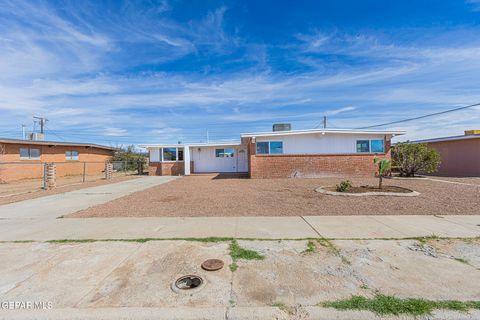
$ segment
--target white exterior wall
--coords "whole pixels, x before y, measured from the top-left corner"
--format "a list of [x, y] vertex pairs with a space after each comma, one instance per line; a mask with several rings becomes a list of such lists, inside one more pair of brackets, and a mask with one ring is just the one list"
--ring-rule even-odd
[[[210, 146], [204, 147], [191, 147], [191, 159], [194, 163], [193, 169], [195, 173], [210, 172], [248, 172], [248, 160], [246, 146], [224, 147], [225, 146], [214, 147]], [[214, 150], [220, 148], [232, 148], [235, 150], [234, 157], [229, 158], [223, 157], [216, 158]], [[239, 151], [243, 149], [243, 153]]]
[[[383, 140], [386, 135], [360, 134], [357, 135], [345, 134], [325, 133], [323, 136], [321, 133], [315, 134], [305, 134], [264, 137], [257, 137], [255, 142], [270, 141], [283, 141], [283, 154], [345, 154], [356, 153], [356, 140]], [[391, 139], [390, 134], [386, 138]]]
[[149, 148], [149, 161], [152, 162], [160, 162], [160, 148]]

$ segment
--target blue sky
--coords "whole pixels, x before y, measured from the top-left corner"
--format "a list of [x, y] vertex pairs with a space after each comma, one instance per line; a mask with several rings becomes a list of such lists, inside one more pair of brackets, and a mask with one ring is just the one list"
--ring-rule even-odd
[[[480, 102], [480, 0], [324, 1], [107, 1], [0, 1], [0, 136], [21, 138], [21, 123], [31, 126], [33, 115], [47, 117], [47, 139], [52, 140], [87, 141], [111, 145], [144, 143], [205, 141], [207, 129], [211, 140], [237, 139], [240, 132], [267, 131], [273, 122], [291, 122], [295, 130], [313, 128], [319, 125], [325, 112], [331, 128], [353, 128], [387, 122]], [[390, 127], [409, 131], [405, 138], [412, 139], [462, 134], [464, 129], [480, 129], [480, 107]]]

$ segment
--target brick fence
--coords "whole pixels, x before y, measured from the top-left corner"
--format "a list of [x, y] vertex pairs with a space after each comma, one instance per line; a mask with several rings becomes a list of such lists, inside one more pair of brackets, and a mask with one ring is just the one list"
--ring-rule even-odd
[[[184, 161], [178, 161], [176, 162], [149, 162], [149, 176], [171, 176], [184, 175]], [[192, 160], [190, 163], [190, 172], [194, 173], [194, 163]]]

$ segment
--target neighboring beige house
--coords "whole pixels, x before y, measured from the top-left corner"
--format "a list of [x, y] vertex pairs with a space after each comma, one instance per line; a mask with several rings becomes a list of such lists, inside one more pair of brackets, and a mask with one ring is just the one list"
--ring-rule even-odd
[[437, 173], [438, 175], [456, 177], [480, 177], [480, 130], [467, 130], [463, 135], [414, 141], [411, 143], [425, 143], [430, 147], [435, 149], [441, 154], [441, 164]]
[[[81, 174], [85, 168], [88, 175], [101, 174], [105, 167], [105, 162], [111, 159], [116, 148], [101, 145], [86, 143], [61, 142], [51, 141], [37, 141], [0, 138], [0, 181], [6, 182], [23, 179], [39, 178], [43, 177], [43, 162], [57, 162], [62, 164], [57, 167], [57, 176]], [[88, 162], [88, 165], [84, 168], [84, 162]]]

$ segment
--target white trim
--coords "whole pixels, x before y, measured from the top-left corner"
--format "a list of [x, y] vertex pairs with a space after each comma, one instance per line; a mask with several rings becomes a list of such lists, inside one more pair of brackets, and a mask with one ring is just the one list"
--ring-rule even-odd
[[218, 147], [225, 146], [242, 146], [241, 142], [220, 142], [218, 143], [205, 143], [183, 144], [142, 144], [138, 145], [139, 147], [146, 148], [176, 148], [195, 147], [213, 147], [220, 146]]
[[349, 134], [379, 134], [396, 136], [399, 135], [404, 135], [407, 131], [398, 131], [376, 130], [364, 130], [342, 129], [309, 129], [307, 130], [298, 130], [284, 131], [268, 132], [246, 133], [242, 133], [241, 136], [242, 138], [247, 137], [257, 137], [280, 136], [290, 135], [307, 134], [319, 134], [317, 133], [324, 134], [330, 133]]
[[421, 143], [439, 142], [450, 141], [464, 140], [473, 139], [480, 139], [480, 135], [476, 134], [478, 135], [466, 135], [458, 136], [446, 137], [427, 139], [411, 141], [408, 143], [414, 143], [412, 144]]

